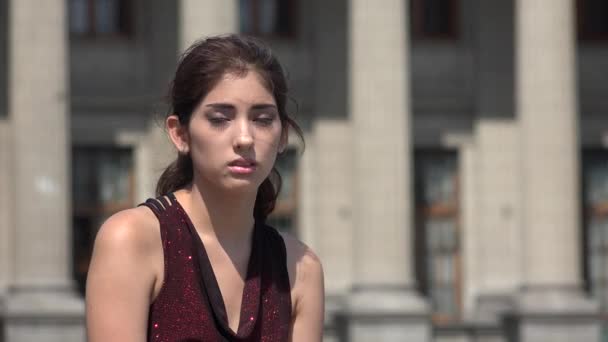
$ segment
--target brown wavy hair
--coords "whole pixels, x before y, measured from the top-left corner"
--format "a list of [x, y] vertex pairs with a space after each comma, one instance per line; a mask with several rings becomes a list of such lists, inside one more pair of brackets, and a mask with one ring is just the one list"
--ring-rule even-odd
[[[268, 46], [256, 38], [234, 34], [230, 35], [215, 36], [200, 40], [191, 45], [181, 56], [173, 80], [170, 85], [168, 100], [170, 106], [167, 116], [176, 114], [181, 125], [187, 126], [196, 107], [225, 74], [245, 75], [248, 71], [254, 71], [259, 74], [266, 88], [272, 93], [276, 103], [283, 129], [290, 127], [304, 142], [302, 130], [287, 113], [288, 87], [286, 76], [283, 68]], [[156, 191], [157, 196], [165, 195], [185, 187], [193, 181], [193, 163], [189, 154], [178, 154], [176, 158], [164, 171], [157, 182]], [[264, 221], [273, 210], [282, 184], [281, 176], [274, 166], [269, 175], [258, 188], [254, 210], [254, 218]]]

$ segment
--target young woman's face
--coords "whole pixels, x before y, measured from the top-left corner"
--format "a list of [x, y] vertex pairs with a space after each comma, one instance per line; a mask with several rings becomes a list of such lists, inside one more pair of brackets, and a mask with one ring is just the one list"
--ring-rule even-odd
[[189, 126], [189, 150], [193, 161], [195, 177], [202, 177], [204, 181], [231, 190], [257, 191], [258, 187], [269, 174], [273, 166], [279, 149], [284, 143], [282, 139], [282, 126], [274, 97], [264, 86], [257, 72], [250, 71], [243, 75], [225, 74], [219, 82], [206, 96], [192, 114]]

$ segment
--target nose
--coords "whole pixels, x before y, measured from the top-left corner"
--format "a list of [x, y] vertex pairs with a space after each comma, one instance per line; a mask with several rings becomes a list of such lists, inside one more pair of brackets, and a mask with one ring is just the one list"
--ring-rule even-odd
[[249, 148], [253, 145], [253, 138], [248, 122], [242, 122], [238, 127], [238, 131], [235, 138], [234, 142], [234, 146], [236, 150], [241, 150]]

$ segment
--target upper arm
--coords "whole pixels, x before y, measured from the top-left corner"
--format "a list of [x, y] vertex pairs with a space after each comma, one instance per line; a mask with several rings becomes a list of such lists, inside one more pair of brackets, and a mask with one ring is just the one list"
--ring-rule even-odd
[[151, 293], [155, 279], [151, 249], [154, 242], [151, 228], [147, 224], [142, 212], [143, 208], [137, 208], [121, 212], [113, 216], [103, 224], [96, 238], [92, 257], [87, 278], [86, 305], [87, 333], [89, 342], [106, 341], [146, 341], [148, 309], [150, 303]]
[[290, 335], [290, 341], [297, 342], [322, 341], [324, 317], [324, 279], [322, 266], [320, 260], [310, 248], [293, 238], [286, 237], [286, 243], [288, 254], [288, 268], [294, 280], [293, 289], [295, 293], [295, 306]]

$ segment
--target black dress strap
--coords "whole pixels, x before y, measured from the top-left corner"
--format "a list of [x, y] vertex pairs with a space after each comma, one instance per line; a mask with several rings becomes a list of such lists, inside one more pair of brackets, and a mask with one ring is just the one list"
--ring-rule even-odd
[[168, 194], [167, 193], [167, 197], [171, 200], [172, 204], [174, 204], [178, 201], [177, 200], [174, 193], [172, 192]]
[[167, 196], [160, 196], [156, 198], [161, 204], [164, 208], [166, 210], [169, 206], [170, 208], [171, 204], [167, 198]]
[[[169, 207], [171, 207], [175, 200], [175, 196], [171, 193], [170, 195], [164, 196], [160, 196], [156, 198], [151, 198], [147, 199], [144, 203], [139, 204], [138, 206], [145, 206], [151, 209], [155, 215], [160, 220], [163, 213], [167, 211]], [[170, 200], [167, 199], [169, 196]]]
[[159, 216], [161, 211], [156, 202], [154, 199], [150, 198], [151, 199], [147, 199], [144, 203], [142, 203], [137, 206], [145, 206], [151, 209], [153, 213], [157, 216]]
[[[287, 252], [285, 242], [281, 234], [274, 228], [265, 225], [263, 229], [264, 233], [262, 239], [264, 242], [264, 262], [272, 265], [273, 272], [277, 272], [277, 286], [280, 292], [290, 293], [290, 284], [287, 263]], [[287, 298], [291, 299], [289, 294]], [[289, 307], [291, 307], [291, 303], [290, 301]]]

